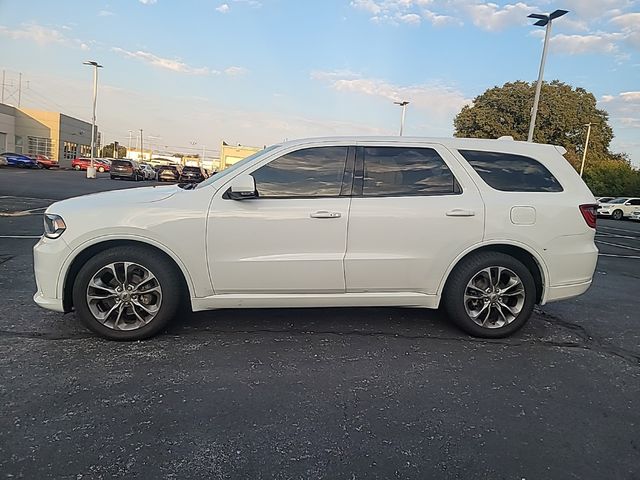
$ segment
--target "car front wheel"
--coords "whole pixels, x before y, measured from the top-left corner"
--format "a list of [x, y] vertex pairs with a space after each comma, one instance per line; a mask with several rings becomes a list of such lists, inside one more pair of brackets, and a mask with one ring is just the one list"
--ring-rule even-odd
[[508, 255], [497, 252], [482, 252], [469, 257], [456, 267], [448, 280], [443, 299], [445, 309], [451, 320], [470, 335], [486, 338], [499, 338], [509, 336], [524, 326], [532, 313], [535, 302], [536, 289], [532, 274], [527, 267], [518, 260]]
[[175, 269], [168, 260], [161, 255], [147, 248], [135, 246], [124, 246], [109, 249], [101, 252], [90, 259], [79, 271], [73, 286], [73, 302], [77, 315], [86, 327], [104, 337], [113, 340], [138, 340], [148, 338], [160, 332], [175, 315], [178, 310], [182, 296], [181, 282]]
[[623, 214], [622, 210], [618, 209], [612, 213], [612, 218], [615, 220], [620, 220], [623, 218]]

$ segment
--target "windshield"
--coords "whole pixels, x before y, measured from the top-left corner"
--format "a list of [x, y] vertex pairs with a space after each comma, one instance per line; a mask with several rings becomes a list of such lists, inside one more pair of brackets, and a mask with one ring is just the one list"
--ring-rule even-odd
[[198, 184], [196, 188], [201, 188], [209, 185], [213, 182], [218, 180], [222, 177], [226, 176], [233, 172], [242, 167], [253, 160], [281, 146], [280, 144], [274, 144], [239, 161], [231, 166], [220, 172], [213, 175], [206, 180]]
[[616, 204], [620, 204], [624, 203], [629, 199], [625, 198], [617, 198], [607, 203]]

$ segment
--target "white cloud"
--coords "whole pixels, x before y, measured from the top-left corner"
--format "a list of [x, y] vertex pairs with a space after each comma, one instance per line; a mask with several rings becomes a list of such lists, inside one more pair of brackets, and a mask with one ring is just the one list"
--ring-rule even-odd
[[25, 40], [34, 42], [42, 46], [54, 44], [58, 44], [88, 50], [89, 48], [87, 44], [78, 39], [73, 39], [68, 37], [59, 30], [54, 28], [47, 27], [34, 23], [23, 24], [16, 28], [9, 28], [0, 24], [0, 36], [4, 36], [16, 40]]
[[448, 24], [460, 24], [461, 22], [452, 16], [439, 14], [425, 7], [433, 5], [434, 0], [352, 0], [350, 4], [353, 8], [366, 12], [371, 15], [370, 19], [376, 23], [388, 23], [396, 25], [403, 24], [419, 25], [422, 21], [426, 21], [436, 26]]
[[114, 12], [107, 10], [101, 10], [98, 12], [98, 16], [103, 17], [114, 16], [115, 14]]
[[140, 2], [141, 3], [145, 5], [152, 5], [157, 3], [157, 0], [139, 0]]
[[311, 78], [325, 81], [336, 91], [375, 97], [390, 104], [395, 101], [404, 100], [411, 102], [411, 108], [423, 110], [437, 117], [445, 119], [451, 124], [452, 117], [466, 104], [470, 103], [470, 99], [465, 98], [461, 92], [449, 87], [438, 85], [415, 85], [407, 86], [395, 85], [382, 79], [374, 79], [351, 76], [342, 77], [334, 72], [312, 72]]
[[230, 8], [228, 4], [224, 3], [216, 8], [215, 10], [219, 12], [224, 14], [229, 12]]
[[134, 52], [117, 47], [113, 47], [112, 50], [130, 58], [138, 59], [153, 66], [181, 73], [192, 75], [212, 75], [219, 74], [219, 72], [205, 67], [193, 67], [177, 59], [171, 59], [160, 57], [152, 53], [138, 50]]
[[601, 32], [601, 33], [586, 35], [570, 35], [560, 34], [552, 36], [550, 43], [552, 49], [556, 52], [570, 54], [601, 53], [614, 53], [618, 52], [617, 42], [623, 37], [618, 33], [607, 33]]
[[501, 30], [512, 26], [523, 25], [527, 24], [529, 20], [527, 15], [537, 10], [537, 8], [521, 2], [500, 6], [494, 3], [474, 4], [468, 5], [464, 8], [471, 19], [474, 25], [481, 29], [491, 31]]
[[224, 73], [229, 76], [239, 76], [246, 75], [249, 71], [249, 70], [243, 67], [237, 66], [230, 66], [224, 70]]
[[622, 92], [616, 95], [603, 95], [598, 102], [598, 106], [606, 110], [609, 114], [612, 122], [619, 122], [623, 127], [640, 128], [640, 91], [629, 91], [627, 92]]
[[621, 29], [625, 41], [633, 48], [640, 50], [640, 13], [627, 13], [615, 17], [610, 20], [611, 23]]

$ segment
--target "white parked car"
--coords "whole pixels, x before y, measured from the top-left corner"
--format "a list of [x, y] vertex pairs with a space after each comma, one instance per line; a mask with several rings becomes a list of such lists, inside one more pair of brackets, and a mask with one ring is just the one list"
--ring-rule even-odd
[[596, 200], [563, 155], [564, 148], [509, 140], [336, 137], [292, 141], [266, 148], [197, 185], [148, 187], [101, 193], [54, 203], [45, 211], [45, 234], [34, 248], [37, 289], [34, 299], [38, 305], [60, 312], [74, 311], [87, 328], [111, 339], [142, 339], [161, 331], [175, 315], [182, 301], [195, 311], [223, 308], [364, 306], [443, 307], [453, 321], [470, 334], [483, 337], [504, 337], [524, 326], [535, 305], [577, 296], [589, 289], [597, 260], [595, 242]]
[[630, 218], [630, 220], [640, 221], [640, 210], [635, 210], [637, 211], [632, 212], [629, 218]]
[[146, 164], [141, 164], [141, 169], [144, 175], [144, 180], [154, 180], [156, 177], [156, 172], [150, 165]]
[[640, 206], [640, 198], [634, 198], [620, 197], [598, 206], [597, 214], [600, 216], [609, 217], [615, 220], [620, 220], [625, 217], [629, 217], [633, 211], [637, 210]]

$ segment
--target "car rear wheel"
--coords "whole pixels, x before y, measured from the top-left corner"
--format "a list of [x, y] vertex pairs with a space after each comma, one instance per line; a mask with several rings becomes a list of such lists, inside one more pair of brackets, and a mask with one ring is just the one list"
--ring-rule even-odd
[[511, 335], [524, 326], [531, 316], [535, 302], [536, 289], [532, 274], [524, 264], [509, 255], [497, 252], [484, 252], [473, 255], [465, 260], [455, 268], [447, 282], [443, 300], [445, 310], [452, 321], [463, 330], [471, 335], [486, 338], [499, 338]]
[[616, 209], [612, 214], [612, 218], [615, 220], [620, 220], [623, 218], [623, 214], [622, 210], [618, 209]]
[[79, 171], [81, 169], [80, 165], [75, 165], [73, 168], [77, 171]]
[[97, 172], [104, 173], [105, 170], [104, 167], [99, 167], [98, 170], [99, 171]]
[[158, 253], [144, 247], [127, 246], [112, 248], [101, 252], [89, 260], [80, 270], [75, 280], [73, 290], [73, 301], [77, 315], [86, 327], [104, 337], [114, 340], [138, 340], [148, 338], [160, 332], [177, 313], [182, 297], [182, 289], [178, 274], [172, 264]]

